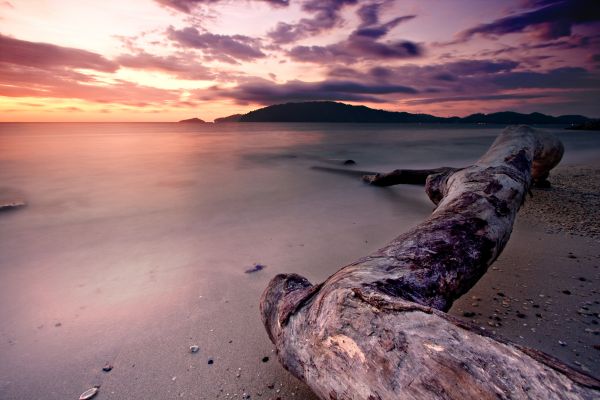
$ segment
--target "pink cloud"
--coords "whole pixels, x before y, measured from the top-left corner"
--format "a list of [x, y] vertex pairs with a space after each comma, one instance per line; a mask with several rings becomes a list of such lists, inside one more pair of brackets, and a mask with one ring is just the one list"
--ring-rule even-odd
[[99, 54], [84, 50], [73, 48], [59, 46], [47, 43], [31, 42], [17, 39], [0, 34], [0, 62], [40, 68], [51, 68], [63, 67], [88, 69], [105, 72], [113, 72], [118, 69], [118, 65], [114, 62], [107, 59]]
[[188, 54], [179, 56], [158, 56], [143, 52], [135, 54], [122, 55], [117, 58], [117, 62], [122, 66], [130, 68], [150, 70], [161, 71], [169, 73], [182, 79], [199, 80], [209, 80], [215, 78], [215, 74], [198, 62], [193, 55]]

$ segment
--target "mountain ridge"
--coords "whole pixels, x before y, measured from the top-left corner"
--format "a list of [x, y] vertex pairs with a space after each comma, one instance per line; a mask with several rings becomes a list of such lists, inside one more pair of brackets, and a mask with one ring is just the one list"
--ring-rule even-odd
[[581, 124], [591, 119], [581, 115], [570, 115], [552, 116], [536, 112], [527, 114], [510, 111], [505, 111], [487, 114], [477, 113], [464, 117], [440, 117], [428, 114], [420, 113], [415, 114], [406, 112], [389, 111], [370, 108], [363, 105], [355, 106], [339, 102], [327, 101], [313, 101], [309, 102], [294, 102], [272, 105], [251, 111], [245, 114], [237, 114], [215, 119], [215, 123], [234, 122], [317, 122], [346, 123], [464, 123], [487, 124]]

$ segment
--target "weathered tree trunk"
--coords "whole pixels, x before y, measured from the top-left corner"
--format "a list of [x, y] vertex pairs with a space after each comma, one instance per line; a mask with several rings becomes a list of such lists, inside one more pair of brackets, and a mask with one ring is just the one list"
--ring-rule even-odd
[[389, 173], [380, 173], [372, 175], [368, 174], [363, 176], [363, 180], [371, 184], [371, 185], [385, 187], [400, 184], [426, 184], [427, 176], [438, 174], [451, 172], [457, 170], [457, 168], [443, 167], [434, 169], [416, 170], [397, 169]]
[[262, 318], [270, 338], [276, 347], [280, 362], [294, 375], [306, 382], [321, 399], [523, 399], [591, 399], [600, 397], [600, 382], [540, 352], [494, 337], [445, 313], [456, 299], [469, 290], [498, 256], [508, 240], [516, 214], [533, 179], [545, 178], [562, 157], [563, 146], [556, 138], [527, 127], [506, 128], [477, 164], [458, 170], [446, 170], [427, 178], [426, 191], [438, 207], [427, 220], [378, 251], [343, 268], [319, 285], [312, 285], [303, 277], [293, 274], [279, 274], [270, 282], [261, 299]]

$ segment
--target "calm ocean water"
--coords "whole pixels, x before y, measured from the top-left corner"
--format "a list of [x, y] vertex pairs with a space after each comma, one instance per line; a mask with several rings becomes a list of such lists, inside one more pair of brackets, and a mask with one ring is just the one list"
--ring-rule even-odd
[[[257, 312], [258, 297], [270, 277], [279, 272], [297, 272], [319, 282], [342, 265], [374, 250], [428, 216], [432, 208], [421, 187], [408, 186], [383, 189], [367, 187], [357, 177], [311, 169], [320, 166], [372, 171], [466, 165], [480, 157], [502, 127], [316, 124], [224, 124], [220, 125], [148, 124], [4, 124], [0, 124], [0, 199], [25, 199], [27, 208], [0, 214], [0, 398], [33, 398], [47, 392], [52, 399], [80, 392], [95, 381], [97, 365], [118, 357], [150, 361], [136, 352], [142, 344], [158, 349], [163, 342], [185, 344], [198, 332], [240, 335], [237, 331], [251, 332], [253, 339], [245, 345], [268, 346]], [[599, 135], [545, 127], [561, 136], [566, 146], [565, 164], [594, 160], [600, 148]], [[255, 262], [268, 267], [254, 276], [242, 273]], [[355, 159], [356, 166], [337, 165], [344, 159]], [[153, 357], [168, 357], [169, 345]], [[206, 346], [220, 346], [214, 337]], [[198, 304], [199, 299], [209, 299], [215, 303]]]

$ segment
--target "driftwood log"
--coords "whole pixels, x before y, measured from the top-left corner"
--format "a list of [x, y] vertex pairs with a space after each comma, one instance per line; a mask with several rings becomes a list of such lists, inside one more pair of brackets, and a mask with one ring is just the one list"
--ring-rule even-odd
[[296, 274], [279, 274], [271, 281], [262, 296], [260, 305], [263, 322], [283, 366], [309, 386], [322, 399], [551, 399], [591, 399], [600, 397], [600, 381], [568, 366], [544, 353], [503, 340], [445, 313], [456, 299], [468, 291], [498, 256], [509, 239], [515, 217], [533, 180], [547, 178], [549, 171], [562, 159], [563, 147], [559, 140], [548, 134], [523, 126], [506, 128], [479, 161], [468, 168], [443, 170], [426, 178], [426, 191], [437, 207], [427, 220], [374, 253], [342, 268], [321, 284], [313, 285], [306, 279]]

